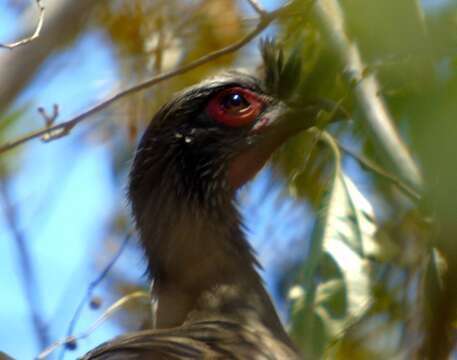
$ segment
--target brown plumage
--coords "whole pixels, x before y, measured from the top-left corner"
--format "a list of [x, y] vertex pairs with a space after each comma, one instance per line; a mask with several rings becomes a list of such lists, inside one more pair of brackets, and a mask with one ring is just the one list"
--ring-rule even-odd
[[261, 326], [254, 324], [250, 327], [242, 325], [237, 321], [217, 320], [193, 321], [180, 327], [155, 331], [147, 330], [138, 332], [118, 338], [115, 343], [108, 342], [99, 347], [89, 354], [88, 358], [93, 359], [177, 359], [263, 359], [267, 360], [282, 359], [298, 359], [299, 357], [293, 349], [272, 337], [271, 333], [264, 331]]
[[263, 47], [266, 76], [263, 80], [237, 72], [228, 72], [205, 81], [179, 94], [158, 112], [146, 131], [138, 147], [130, 174], [129, 195], [135, 220], [153, 281], [152, 295], [156, 302], [155, 329], [134, 332], [105, 343], [85, 355], [83, 359], [297, 359], [300, 356], [281, 323], [270, 298], [257, 272], [258, 265], [243, 232], [235, 201], [235, 192], [261, 168], [274, 150], [292, 135], [311, 126], [313, 117], [309, 110], [291, 107], [291, 95], [298, 82], [299, 63], [293, 57], [283, 64], [282, 54], [268, 41]]

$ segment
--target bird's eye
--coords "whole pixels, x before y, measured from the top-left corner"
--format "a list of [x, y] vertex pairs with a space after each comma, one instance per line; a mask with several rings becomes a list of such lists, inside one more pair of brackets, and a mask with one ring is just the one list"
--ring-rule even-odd
[[207, 108], [207, 112], [211, 118], [222, 124], [234, 127], [238, 127], [247, 125], [253, 122], [261, 112], [264, 106], [264, 104], [260, 97], [251, 91], [240, 87], [234, 87], [225, 89], [215, 95], [209, 102]]
[[234, 113], [239, 113], [250, 108], [250, 103], [244, 98], [242, 94], [238, 93], [234, 92], [236, 93], [231, 93], [226, 95], [221, 99], [221, 103], [224, 108], [228, 111]]

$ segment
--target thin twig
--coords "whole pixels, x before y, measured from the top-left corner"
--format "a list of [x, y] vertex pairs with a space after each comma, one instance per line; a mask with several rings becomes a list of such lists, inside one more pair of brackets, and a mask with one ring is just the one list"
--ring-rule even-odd
[[[125, 237], [121, 245], [116, 253], [98, 276], [89, 285], [86, 293], [84, 297], [79, 304], [70, 322], [67, 332], [67, 338], [73, 338], [73, 333], [77, 322], [85, 305], [89, 303], [97, 286], [104, 280], [125, 249], [131, 237], [131, 231]], [[66, 347], [63, 347], [59, 357], [59, 359], [63, 359], [65, 353]]]
[[256, 0], [247, 0], [247, 1], [250, 5], [255, 11], [258, 15], [263, 16], [268, 12], [260, 5], [260, 3]]
[[116, 302], [112, 305], [84, 332], [77, 336], [70, 336], [63, 339], [55, 342], [41, 353], [38, 355], [37, 360], [43, 360], [49, 356], [53, 352], [60, 347], [88, 337], [101, 325], [115, 313], [118, 310], [122, 308], [125, 304], [132, 300], [139, 298], [144, 298], [148, 300], [150, 299], [149, 293], [142, 291], [137, 291], [123, 297]]
[[380, 95], [378, 82], [373, 74], [365, 74], [365, 68], [358, 47], [346, 34], [343, 12], [337, 0], [320, 0], [315, 3], [315, 13], [328, 37], [340, 56], [342, 64], [346, 70], [345, 73], [348, 83], [353, 86], [355, 96], [364, 116], [365, 121], [381, 154], [388, 159], [403, 180], [416, 190], [420, 189], [422, 185], [421, 175], [407, 148], [400, 137], [387, 108]]
[[313, 127], [307, 131], [315, 136], [316, 141], [323, 142], [327, 144], [330, 137], [332, 142], [343, 152], [351, 157], [355, 160], [365, 169], [372, 172], [391, 183], [395, 186], [411, 199], [416, 202], [421, 199], [421, 195], [416, 191], [392, 174], [387, 171], [370, 159], [362, 155], [357, 153], [343, 145], [343, 144], [328, 132], [323, 130], [319, 128]]
[[387, 171], [371, 160], [367, 158], [362, 155], [357, 153], [341, 144], [337, 139], [334, 139], [339, 148], [345, 153], [354, 159], [364, 168], [372, 172], [390, 182], [394, 185], [410, 198], [415, 201], [420, 201], [421, 197], [419, 193], [407, 185], [395, 176]]
[[49, 135], [47, 141], [49, 141], [67, 134], [79, 123], [94, 114], [104, 109], [118, 100], [134, 93], [147, 89], [156, 84], [187, 72], [227, 54], [231, 53], [243, 47], [260, 33], [273, 21], [282, 13], [288, 9], [289, 5], [286, 5], [276, 10], [268, 13], [260, 17], [260, 21], [255, 28], [241, 39], [233, 44], [206, 55], [188, 64], [171, 71], [156, 76], [146, 81], [131, 87], [114, 95], [80, 114], [67, 121], [57, 124], [51, 127], [34, 131], [20, 138], [10, 142], [7, 142], [0, 146], [0, 154], [16, 147], [33, 139]]
[[3, 44], [0, 43], [0, 48], [5, 48], [11, 50], [17, 47], [27, 44], [31, 42], [40, 36], [40, 34], [44, 21], [45, 8], [42, 2], [42, 0], [36, 0], [36, 3], [39, 10], [39, 18], [38, 23], [34, 32], [32, 35], [16, 42], [11, 43]]
[[14, 239], [18, 256], [19, 270], [20, 275], [25, 294], [25, 301], [28, 305], [36, 338], [41, 349], [46, 347], [49, 343], [48, 329], [42, 317], [43, 312], [41, 305], [41, 300], [38, 282], [33, 269], [32, 258], [28, 248], [27, 240], [24, 234], [19, 227], [19, 221], [17, 215], [17, 210], [10, 198], [7, 180], [4, 178], [0, 178], [0, 194], [2, 199], [6, 221], [12, 235]]

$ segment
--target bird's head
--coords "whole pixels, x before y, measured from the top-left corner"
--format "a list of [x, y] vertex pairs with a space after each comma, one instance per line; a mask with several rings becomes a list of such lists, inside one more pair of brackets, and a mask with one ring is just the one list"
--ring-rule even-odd
[[158, 189], [162, 192], [171, 191], [180, 199], [188, 200], [213, 209], [232, 199], [234, 191], [251, 179], [262, 167], [270, 157], [274, 150], [290, 137], [312, 126], [314, 121], [316, 109], [293, 105], [293, 94], [299, 82], [300, 64], [297, 56], [292, 56], [285, 62], [282, 53], [272, 42], [265, 42], [261, 45], [264, 62], [265, 75], [262, 79], [235, 71], [229, 71], [204, 81], [183, 91], [160, 109], [147, 129], [138, 147], [130, 177], [129, 194], [133, 205], [134, 215], [138, 216], [149, 197], [152, 189]]

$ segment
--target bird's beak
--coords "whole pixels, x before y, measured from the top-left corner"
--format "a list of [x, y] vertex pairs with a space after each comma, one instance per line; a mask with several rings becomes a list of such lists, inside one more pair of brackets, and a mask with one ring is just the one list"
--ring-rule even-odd
[[[231, 161], [228, 174], [229, 182], [233, 189], [237, 189], [255, 176], [268, 160], [274, 151], [291, 137], [314, 126], [320, 127], [340, 119], [349, 117], [340, 104], [326, 99], [307, 100], [305, 105], [301, 99], [292, 100], [300, 84], [301, 54], [301, 45], [296, 48], [285, 61], [281, 48], [272, 41], [267, 40], [260, 43], [264, 62], [265, 74], [265, 83], [269, 91], [277, 99], [284, 100], [273, 106], [252, 128], [253, 135], [257, 132], [259, 136], [253, 136], [253, 141], [244, 148]], [[322, 124], [316, 122], [322, 117], [318, 116], [322, 111], [327, 113]]]
[[229, 183], [233, 189], [237, 189], [253, 178], [261, 169], [269, 159], [274, 151], [290, 138], [305, 130], [315, 125], [316, 112], [317, 108], [301, 107], [303, 108], [292, 107], [283, 103], [280, 103], [264, 114], [252, 128], [252, 141], [238, 154], [232, 160], [229, 166], [228, 177]]

